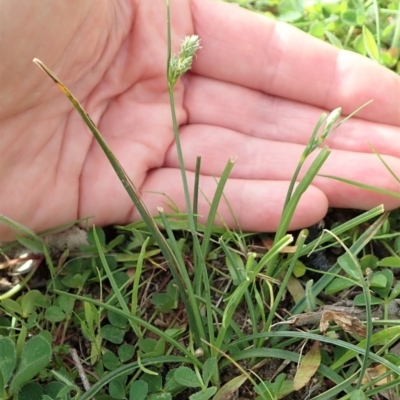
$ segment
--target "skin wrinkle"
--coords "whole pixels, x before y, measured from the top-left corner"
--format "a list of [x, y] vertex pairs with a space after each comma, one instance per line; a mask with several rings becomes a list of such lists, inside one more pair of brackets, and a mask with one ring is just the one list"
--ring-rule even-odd
[[[112, 50], [113, 55], [107, 57], [110, 61], [108, 66], [104, 69], [103, 74], [96, 86], [88, 96], [87, 105], [87, 110], [90, 110], [90, 116], [95, 122], [97, 119], [97, 124], [100, 128], [102, 121], [102, 116], [107, 113], [110, 100], [117, 95], [119, 96], [124, 94], [124, 91], [120, 92], [119, 88], [121, 81], [116, 82], [112, 80], [113, 75], [109, 72], [115, 67], [116, 61], [114, 58], [115, 50]], [[115, 45], [115, 41], [120, 39], [123, 44], [119, 47], [127, 46], [123, 43], [130, 40], [132, 27], [132, 23], [121, 23], [119, 18], [111, 19], [113, 27], [109, 30], [117, 33], [110, 35], [106, 35], [106, 41], [103, 47], [100, 58], [106, 56], [110, 48], [118, 49], [119, 45]], [[106, 2], [113, 7], [113, 12], [108, 12], [107, 16], [113, 15], [116, 17], [123, 15], [127, 19], [134, 19], [135, 15], [134, 12], [126, 11], [130, 1]], [[127, 57], [123, 57], [119, 56], [117, 61], [124, 60], [124, 64], [127, 64]], [[124, 3], [124, 10], [117, 13], [117, 7], [122, 8], [122, 3]], [[126, 32], [121, 28], [126, 26], [129, 28]], [[119, 53], [126, 54], [129, 52], [123, 50]], [[129, 89], [129, 85], [127, 82], [125, 90]], [[115, 39], [116, 36], [121, 38]], [[92, 105], [92, 98], [94, 98]]]
[[[79, 218], [80, 214], [79, 210], [81, 202], [80, 195], [82, 182], [81, 177], [83, 169], [89, 150], [93, 144], [94, 139], [88, 128], [82, 126], [85, 125], [73, 107], [66, 118], [66, 128], [63, 137], [64, 149], [64, 157], [58, 157], [58, 163], [59, 169], [67, 172], [72, 161], [78, 176], [77, 179], [70, 179], [71, 183], [75, 182], [74, 186], [70, 186], [67, 195], [72, 195], [77, 198], [76, 202], [77, 206], [76, 211], [75, 218]], [[98, 31], [102, 33], [97, 39], [97, 44], [92, 46], [91, 63], [76, 64], [73, 66], [83, 77], [90, 68], [94, 76], [105, 73], [100, 71], [105, 68], [98, 62], [106, 56], [107, 49], [111, 48], [110, 41], [110, 35], [105, 32], [107, 31], [103, 28]], [[102, 112], [106, 111], [102, 104], [96, 103], [91, 104], [92, 93], [97, 89], [97, 83], [87, 94], [85, 99], [81, 100], [83, 106], [89, 114], [94, 122], [98, 125], [101, 118]], [[68, 143], [73, 147], [78, 146], [82, 149], [83, 145], [83, 139], [85, 139], [86, 145], [86, 154], [78, 165], [70, 158], [75, 151], [72, 147], [70, 151], [66, 151]], [[73, 138], [71, 135], [74, 130], [73, 125], [81, 125], [81, 130], [85, 137], [80, 136]], [[78, 88], [88, 86], [79, 81], [74, 85]], [[78, 90], [72, 89], [72, 92], [79, 100], [81, 96], [77, 94]], [[77, 35], [79, 39], [88, 37], [82, 32]], [[84, 31], [87, 26], [82, 24], [79, 30]], [[96, 30], [89, 31], [89, 35], [96, 34]], [[94, 26], [104, 26], [100, 22]], [[103, 110], [96, 111], [97, 108], [103, 108]], [[69, 44], [73, 47], [75, 43]], [[106, 13], [106, 19], [109, 14]], [[57, 185], [57, 177], [55, 183]]]
[[[83, 19], [83, 22], [75, 36], [75, 40], [69, 44], [71, 52], [80, 51], [80, 47], [90, 49], [90, 57], [88, 60], [84, 59], [79, 63], [74, 63], [68, 73], [74, 76], [80, 76], [87, 79], [88, 75], [93, 77], [92, 80], [96, 79], [95, 83], [86, 88], [86, 93], [83, 102], [90, 98], [92, 93], [101, 81], [111, 61], [116, 54], [115, 45], [114, 50], [110, 51], [113, 47], [112, 39], [117, 35], [119, 28], [117, 24], [113, 24], [114, 20], [110, 17], [113, 13], [108, 8], [115, 7], [114, 2], [109, 2], [101, 1], [96, 4], [96, 8], [100, 6], [108, 9], [98, 16], [98, 21], [94, 24], [88, 25], [87, 20], [93, 20], [92, 10], [88, 8], [87, 13]], [[74, 84], [73, 93], [79, 98], [84, 96], [78, 96], [79, 92], [79, 88], [87, 86], [81, 79]], [[90, 36], [96, 37], [96, 44], [93, 46], [94, 41]], [[117, 32], [113, 35], [110, 35], [109, 32]], [[88, 45], [84, 43], [86, 41], [93, 45]], [[76, 74], [73, 70], [76, 69]]]
[[[281, 106], [283, 103], [281, 98], [269, 96], [265, 98], [265, 102], [270, 104], [270, 106], [265, 108], [269, 110], [271, 106], [271, 112], [267, 112], [268, 118], [265, 123], [268, 123], [267, 131], [268, 131], [267, 137], [271, 136], [270, 131], [274, 132], [276, 133], [272, 133], [273, 140], [283, 140], [281, 139], [287, 135], [283, 131], [283, 129], [278, 122], [282, 116]], [[288, 113], [284, 110], [283, 115], [284, 119]], [[255, 135], [258, 137], [261, 135], [257, 134]], [[270, 117], [271, 121], [269, 122]]]
[[[63, 136], [63, 140], [64, 148], [62, 145], [58, 161], [58, 166], [61, 178], [63, 180], [67, 179], [72, 187], [72, 191], [77, 195], [77, 204], [80, 205], [79, 196], [81, 184], [81, 175], [86, 156], [93, 140], [91, 132], [87, 132], [89, 129], [82, 129], [82, 133], [79, 137], [79, 142], [76, 140], [68, 140], [68, 132], [72, 132], [74, 128], [73, 125], [75, 121], [79, 124], [84, 124], [78, 115], [79, 121], [76, 118], [75, 110], [72, 109], [65, 122], [65, 133]], [[71, 158], [71, 154], [76, 153], [76, 147], [79, 147], [85, 155], [80, 161]], [[75, 180], [71, 175], [71, 168], [76, 171], [77, 178]], [[76, 218], [79, 216], [79, 210], [77, 205]]]
[[[121, 31], [119, 34], [114, 34], [112, 38], [108, 34], [102, 53], [103, 57], [110, 48], [119, 48], [119, 53], [117, 59], [115, 56], [115, 51], [111, 51], [112, 55], [108, 56], [109, 64], [103, 72], [103, 74], [90, 96], [91, 97], [98, 96], [97, 100], [99, 103], [103, 101], [108, 101], [113, 97], [123, 95], [130, 87], [128, 80], [115, 79], [116, 75], [113, 75], [113, 71], [118, 68], [127, 69], [129, 68], [129, 49], [132, 33], [132, 25], [128, 25], [130, 19], [134, 19], [135, 16], [133, 12], [122, 12], [118, 14], [116, 10], [116, 5], [120, 8], [122, 1], [108, 3], [112, 5], [115, 16], [123, 15], [129, 20], [125, 23], [119, 23], [120, 19], [116, 18], [110, 31], [116, 30], [116, 32]], [[115, 41], [121, 41], [121, 45], [115, 45]], [[104, 107], [103, 114], [107, 112], [107, 107]], [[123, 31], [122, 27], [126, 25], [128, 26]], [[112, 13], [108, 13], [110, 16]]]
[[[120, 40], [123, 42], [130, 39], [131, 31], [133, 24], [126, 24], [120, 23], [120, 19], [114, 17], [109, 24], [109, 32], [113, 32], [113, 34], [107, 34], [103, 33], [106, 39], [102, 49], [99, 53], [99, 60], [103, 57], [109, 60], [109, 64], [104, 70], [96, 85], [87, 96], [87, 106], [86, 110], [101, 132], [102, 120], [109, 110], [111, 98], [116, 94], [107, 96], [107, 91], [103, 93], [105, 96], [99, 96], [99, 89], [101, 92], [103, 80], [107, 80], [109, 69], [114, 67], [114, 54], [121, 47], [115, 44], [114, 40]], [[91, 132], [88, 132], [90, 136], [90, 141], [87, 148], [87, 152], [80, 169], [78, 181], [78, 188], [77, 192], [78, 196], [77, 205], [77, 218], [84, 218], [88, 216], [82, 210], [83, 197], [85, 182], [85, 165], [88, 160], [88, 156], [94, 147], [98, 146]], [[107, 2], [108, 7], [113, 7], [114, 12], [106, 13], [109, 17], [112, 13], [117, 16], [122, 16], [134, 19], [134, 12], [117, 12], [115, 7], [122, 7], [120, 2]], [[119, 85], [114, 85], [110, 84], [108, 88], [113, 88], [119, 94], [117, 89]], [[125, 35], [121, 27], [127, 25], [129, 28]], [[107, 53], [113, 53], [113, 56], [106, 57]], [[129, 209], [126, 214], [129, 215]]]
[[[30, 107], [38, 105], [38, 100], [41, 98], [40, 104], [44, 104], [52, 100], [60, 92], [54, 88], [54, 84], [48, 79], [40, 79], [43, 77], [43, 73], [31, 63], [31, 59], [34, 57], [42, 58], [45, 63], [55, 70], [56, 74], [64, 75], [63, 69], [58, 66], [63, 65], [68, 67], [70, 56], [70, 54], [54, 52], [54, 57], [42, 56], [46, 51], [47, 39], [45, 36], [40, 43], [42, 44], [34, 48], [29, 48], [24, 59], [24, 64], [29, 62], [29, 68], [33, 73], [35, 79], [31, 79], [33, 74], [29, 74], [29, 78], [23, 75], [23, 84], [27, 82], [24, 86], [28, 85], [30, 92], [37, 92], [41, 97], [36, 96], [35, 100], [26, 105]], [[34, 38], [41, 35], [36, 28], [35, 21], [28, 19], [27, 24], [33, 30], [32, 34]], [[75, 25], [77, 30], [82, 24], [82, 20], [76, 19]], [[52, 21], [41, 13], [38, 17], [43, 18], [47, 21]], [[21, 104], [26, 103], [24, 97], [17, 101]], [[72, 83], [67, 79], [66, 83], [71, 87]], [[70, 76], [76, 77], [79, 76], [76, 72]], [[47, 11], [48, 13], [54, 12], [53, 8]], [[83, 36], [80, 41], [84, 41], [86, 36]], [[64, 46], [69, 44], [60, 43], [60, 46]], [[72, 23], [71, 29], [73, 32], [74, 26]], [[21, 70], [17, 66], [16, 71]], [[59, 5], [54, 7], [58, 10]], [[51, 30], [51, 26], [47, 27], [46, 28]], [[37, 86], [32, 87], [32, 83]], [[18, 79], [19, 85], [21, 81]], [[52, 90], [48, 90], [51, 86]], [[86, 65], [86, 67], [91, 67]]]
[[[325, 97], [322, 101], [322, 107], [320, 107], [327, 115], [336, 108], [341, 107], [341, 105], [334, 105], [330, 103], [330, 100], [333, 96], [334, 98], [333, 93], [336, 89], [336, 85], [333, 84], [327, 87], [328, 90], [326, 90]], [[331, 82], [336, 82], [338, 74], [338, 69], [340, 53], [337, 53], [336, 57], [335, 58], [335, 68], [333, 69], [333, 73], [331, 78]], [[345, 116], [349, 114], [350, 114], [345, 111], [341, 114]], [[329, 110], [331, 111], [326, 111]]]
[[[251, 151], [251, 146], [248, 141], [244, 140], [242, 140], [242, 146], [243, 154], [240, 161], [246, 160], [250, 160], [252, 161], [245, 163], [247, 164], [246, 166], [249, 172], [249, 174], [251, 174], [256, 170], [258, 162], [257, 162], [260, 157], [261, 159], [261, 153], [255, 154], [254, 151]], [[234, 158], [236, 164], [239, 160], [239, 156], [233, 152], [229, 152], [229, 158]], [[225, 160], [226, 164], [229, 160], [227, 159]], [[243, 177], [239, 175], [239, 178], [243, 179]], [[240, 202], [240, 206], [242, 206]]]
[[[279, 86], [279, 82], [277, 85], [276, 81], [280, 72], [282, 60], [282, 37], [279, 33], [279, 29], [280, 25], [276, 24], [273, 30], [273, 34], [271, 35], [271, 39], [268, 44], [265, 48], [265, 53], [268, 54], [268, 51], [271, 45], [277, 49], [280, 49], [276, 52], [278, 55], [278, 57], [275, 55], [270, 62], [267, 63], [268, 69], [272, 71], [272, 77], [268, 79], [267, 74], [267, 68], [265, 74], [266, 78], [264, 83], [260, 85], [264, 90], [264, 92], [269, 93], [269, 92], [274, 93], [280, 90], [275, 89], [276, 86]], [[266, 55], [264, 58], [268, 58]], [[274, 63], [271, 65], [271, 61]]]

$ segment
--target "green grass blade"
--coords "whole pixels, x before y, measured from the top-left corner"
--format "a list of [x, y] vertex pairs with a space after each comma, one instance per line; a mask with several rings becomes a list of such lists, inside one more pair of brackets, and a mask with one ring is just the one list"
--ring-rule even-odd
[[[325, 147], [320, 152], [312, 163], [309, 169], [297, 186], [293, 194], [283, 212], [275, 237], [275, 241], [279, 241], [287, 231], [292, 218], [298, 203], [301, 197], [310, 185], [320, 169], [328, 157], [330, 153], [329, 149]], [[278, 254], [276, 254], [269, 262], [266, 273], [268, 276], [275, 277], [275, 271]]]
[[296, 182], [301, 169], [309, 153], [310, 148], [312, 143], [314, 143], [318, 140], [317, 135], [320, 130], [323, 123], [327, 119], [327, 114], [323, 113], [320, 117], [313, 131], [309, 140], [309, 143], [304, 150], [301, 156], [298, 164], [289, 185], [284, 204], [284, 209], [288, 205], [289, 201], [293, 194], [294, 186]]
[[224, 189], [234, 165], [235, 161], [234, 159], [230, 159], [225, 167], [217, 186], [211, 205], [210, 210], [208, 215], [202, 243], [202, 249], [204, 258], [207, 255], [211, 237], [212, 234], [218, 207], [222, 198]]
[[143, 269], [143, 263], [145, 256], [148, 243], [149, 243], [150, 237], [147, 237], [144, 242], [141, 248], [137, 262], [133, 281], [131, 299], [131, 307], [130, 314], [135, 315], [137, 314], [138, 299], [140, 279]]
[[[369, 146], [373, 152], [379, 159], [394, 179], [400, 184], [400, 180], [394, 172], [386, 162], [383, 158], [374, 147], [370, 144], [369, 145]], [[399, 14], [400, 16], [400, 13]]]
[[195, 175], [193, 193], [194, 193], [193, 198], [193, 211], [194, 225], [197, 232], [197, 222], [198, 208], [199, 188], [200, 175], [201, 161], [201, 157], [196, 157]]
[[[350, 350], [359, 355], [365, 356], [365, 349], [342, 340], [334, 339], [329, 337], [308, 332], [282, 331], [275, 332], [265, 332], [254, 335], [248, 335], [245, 339], [243, 338], [232, 341], [227, 348], [234, 347], [247, 340], [251, 341], [257, 339], [282, 338], [296, 338], [300, 340], [306, 339], [311, 340], [318, 341], [340, 347]], [[397, 366], [391, 362], [380, 356], [371, 352], [368, 357], [373, 361], [384, 365], [394, 373], [400, 374], [400, 366]]]
[[[39, 251], [42, 249], [44, 243], [41, 237], [31, 230], [25, 226], [10, 218], [4, 215], [0, 214], [0, 222], [12, 229], [25, 236], [29, 238], [30, 243], [29, 244], [34, 248]], [[24, 241], [24, 236], [20, 238]]]
[[319, 176], [331, 179], [345, 183], [354, 186], [370, 191], [381, 194], [391, 196], [396, 198], [400, 198], [400, 193], [395, 192], [384, 189], [378, 188], [377, 187], [365, 184], [355, 181], [344, 178], [334, 176], [330, 175], [318, 174], [318, 176]]

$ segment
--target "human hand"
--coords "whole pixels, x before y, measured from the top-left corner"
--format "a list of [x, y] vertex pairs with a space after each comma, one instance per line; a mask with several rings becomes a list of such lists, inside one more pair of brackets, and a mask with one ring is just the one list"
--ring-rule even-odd
[[[140, 218], [104, 155], [67, 99], [31, 61], [36, 56], [56, 73], [82, 103], [135, 185], [139, 188], [150, 211], [156, 215], [158, 205], [167, 210], [168, 196], [184, 211], [184, 199], [173, 135], [165, 72], [167, 46], [165, 0], [144, 0], [53, 2], [31, 2], [22, 13], [14, 1], [2, 4], [0, 84], [2, 88], [0, 100], [0, 212], [38, 231], [88, 216], [95, 216], [89, 221], [98, 225], [129, 222]], [[291, 27], [227, 4], [204, 0], [174, 0], [172, 4], [172, 41], [176, 52], [185, 35], [197, 33], [203, 42], [192, 69], [176, 84], [175, 97], [181, 139], [189, 182], [193, 182], [196, 155], [202, 156], [201, 189], [210, 200], [216, 187], [215, 181], [231, 156], [237, 156], [237, 161], [225, 190], [225, 194], [243, 230], [273, 231], [277, 227], [288, 185], [304, 147], [321, 113], [340, 106], [346, 116], [371, 98], [374, 102], [337, 130], [327, 143], [333, 150], [321, 173], [339, 176], [398, 192], [398, 185], [368, 146], [368, 141], [380, 152], [395, 173], [400, 174], [400, 148], [396, 146], [400, 132], [399, 96], [400, 77], [371, 61], [351, 53], [340, 51]], [[328, 206], [367, 209], [381, 203], [392, 209], [400, 204], [398, 199], [369, 192], [318, 176], [302, 198], [290, 228], [298, 228], [313, 224], [324, 216]], [[234, 228], [235, 224], [227, 205], [223, 203], [218, 211], [226, 224]], [[208, 202], [201, 196], [199, 210], [203, 216], [207, 215]], [[12, 233], [0, 226], [0, 240], [12, 239]]]

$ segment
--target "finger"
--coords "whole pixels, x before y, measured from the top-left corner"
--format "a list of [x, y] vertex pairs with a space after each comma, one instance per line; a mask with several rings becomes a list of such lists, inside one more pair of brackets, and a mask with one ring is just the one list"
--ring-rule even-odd
[[263, 91], [269, 94], [303, 102], [329, 110], [341, 106], [346, 115], [373, 98], [374, 102], [367, 110], [361, 111], [360, 116], [366, 119], [400, 126], [400, 115], [398, 111], [400, 96], [400, 78], [394, 73], [380, 66], [375, 62], [359, 55], [346, 51], [340, 51], [336, 48], [294, 28], [228, 4], [202, 0], [193, 0], [193, 15], [195, 30], [202, 40], [202, 47], [194, 64], [193, 71], [201, 75], [223, 80]]
[[[188, 112], [188, 123], [220, 126], [226, 128], [238, 131], [252, 136], [269, 139], [276, 141], [304, 144], [308, 143], [311, 135], [322, 113], [327, 111], [317, 107], [282, 98], [268, 95], [256, 90], [246, 88], [233, 84], [191, 74], [186, 83], [185, 108]], [[353, 117], [347, 121], [332, 134], [326, 142], [328, 146], [338, 149], [371, 153], [370, 143], [381, 154], [386, 154], [400, 157], [400, 147], [392, 145], [397, 142], [400, 135], [400, 128]]]
[[[226, 225], [231, 228], [237, 228], [237, 220], [241, 229], [248, 231], [254, 231], [275, 232], [278, 226], [289, 182], [279, 181], [250, 181], [230, 178], [224, 190], [224, 196], [227, 202], [223, 199], [219, 205], [217, 217], [215, 223], [219, 225]], [[171, 205], [171, 199], [182, 213], [186, 211], [183, 188], [179, 169], [164, 168], [151, 171], [141, 190], [144, 201], [153, 215], [158, 215], [158, 207], [162, 207], [165, 213], [173, 211], [176, 207]], [[315, 187], [310, 187], [303, 196], [297, 208], [289, 229], [298, 229], [314, 224], [323, 218], [327, 211], [327, 200], [323, 193]], [[214, 195], [217, 183], [214, 178], [209, 176], [200, 176], [200, 191], [198, 212], [200, 216], [199, 223], [205, 223], [210, 207], [209, 205]], [[194, 181], [194, 173], [187, 172], [189, 187], [193, 189]], [[136, 209], [131, 215], [131, 219], [136, 220], [141, 219]]]
[[[193, 125], [181, 128], [181, 142], [187, 170], [195, 171], [196, 156], [202, 156], [202, 174], [210, 176], [220, 176], [229, 157], [238, 157], [231, 175], [233, 179], [280, 180], [287, 181], [291, 180], [305, 147], [297, 144], [277, 142], [249, 137], [240, 133], [225, 129], [207, 126]], [[336, 176], [395, 192], [400, 192], [400, 186], [376, 155], [338, 150], [333, 150], [320, 171], [321, 174]], [[398, 207], [400, 203], [398, 198], [366, 191], [350, 185], [317, 176], [312, 184], [325, 193], [329, 201], [330, 206], [363, 209], [368, 209], [377, 205], [383, 203], [390, 209]], [[175, 147], [171, 147], [165, 159], [165, 165], [174, 168], [179, 167]], [[395, 174], [400, 177], [400, 160], [394, 157], [387, 156], [383, 158]], [[317, 149], [307, 160], [300, 173], [299, 178], [303, 177], [318, 151]]]

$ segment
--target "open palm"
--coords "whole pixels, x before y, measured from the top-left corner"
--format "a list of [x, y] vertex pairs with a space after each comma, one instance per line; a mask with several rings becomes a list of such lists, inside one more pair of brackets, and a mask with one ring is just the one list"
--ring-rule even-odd
[[[13, 39], [13, 46], [6, 40], [0, 41], [3, 63], [0, 67], [1, 96], [0, 101], [0, 212], [37, 230], [43, 230], [79, 218], [93, 216], [91, 222], [101, 225], [127, 222], [140, 218], [104, 155], [69, 102], [31, 62], [35, 56], [50, 67], [83, 104], [136, 186], [140, 189], [151, 212], [156, 213], [159, 206], [167, 210], [171, 199], [183, 212], [185, 208], [179, 168], [174, 141], [165, 72], [167, 52], [165, 0], [92, 1], [55, 3], [49, 0], [31, 3], [23, 18], [13, 21], [11, 16], [21, 13], [11, 1], [1, 13], [10, 17], [0, 23], [0, 37]], [[288, 185], [302, 151], [321, 113], [340, 106], [347, 115], [369, 100], [375, 101], [337, 131], [327, 143], [333, 150], [322, 172], [396, 191], [399, 187], [376, 156], [372, 154], [368, 141], [380, 152], [394, 172], [400, 174], [400, 147], [396, 146], [400, 132], [399, 96], [400, 78], [369, 60], [334, 48], [292, 28], [227, 4], [204, 0], [174, 0], [172, 4], [173, 48], [177, 52], [184, 36], [195, 33], [201, 37], [203, 48], [199, 51], [192, 69], [176, 86], [175, 98], [181, 138], [189, 182], [193, 182], [196, 157], [202, 156], [200, 213], [205, 216], [219, 176], [230, 157], [238, 157], [225, 191], [226, 196], [243, 230], [273, 231], [277, 225]], [[292, 224], [293, 228], [310, 225], [323, 217], [328, 206], [366, 208], [382, 203], [392, 209], [400, 204], [398, 199], [368, 192], [318, 176], [302, 199]], [[236, 226], [227, 204], [220, 204], [220, 217], [231, 227]], [[0, 240], [12, 238], [9, 231], [0, 227]]]

